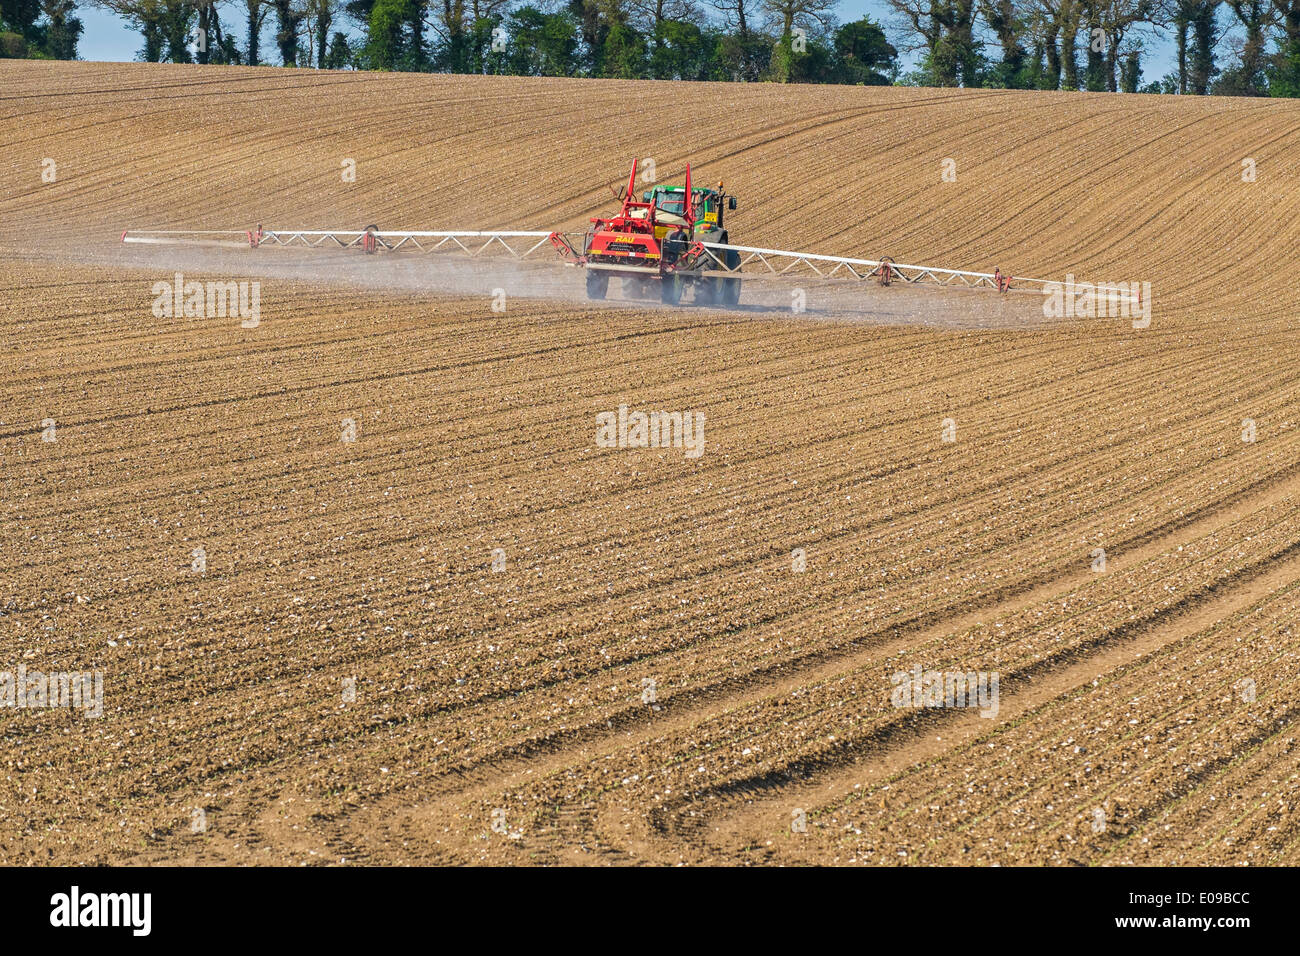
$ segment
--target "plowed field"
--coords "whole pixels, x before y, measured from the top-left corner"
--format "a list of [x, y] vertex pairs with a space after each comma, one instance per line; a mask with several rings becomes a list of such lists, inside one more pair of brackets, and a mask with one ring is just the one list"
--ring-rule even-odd
[[[1300, 861], [1300, 635], [1300, 381], [1295, 250], [1300, 247], [1300, 109], [1281, 101], [893, 89], [693, 85], [155, 66], [0, 62], [0, 672], [103, 672], [103, 717], [66, 708], [0, 707], [0, 863], [391, 863], [1294, 864]], [[791, 313], [786, 290], [747, 292], [741, 311], [586, 304], [568, 271], [438, 275], [436, 260], [256, 252], [127, 252], [115, 240], [129, 228], [582, 228], [634, 156], [655, 158], [660, 180], [676, 180], [685, 162], [742, 199], [730, 227], [736, 243], [1045, 277], [1151, 282], [1152, 324], [1108, 317], [1043, 320], [1038, 297], [872, 286], [810, 291], [808, 313]], [[261, 320], [156, 315], [154, 285], [181, 270], [198, 278], [261, 282]], [[596, 416], [622, 407], [704, 414], [703, 449], [602, 447]], [[898, 707], [894, 676], [912, 670], [996, 675], [993, 707]]]

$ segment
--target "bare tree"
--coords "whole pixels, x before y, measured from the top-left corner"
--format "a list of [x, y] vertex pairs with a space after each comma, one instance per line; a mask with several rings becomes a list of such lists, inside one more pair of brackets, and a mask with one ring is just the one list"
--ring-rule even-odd
[[80, 20], [75, 17], [76, 7], [74, 0], [40, 0], [39, 9], [46, 18], [46, 52], [58, 59], [70, 60], [76, 58], [76, 44], [83, 30]]
[[815, 23], [824, 27], [830, 24], [830, 17], [839, 0], [759, 0], [759, 8], [768, 18], [771, 23], [779, 28], [779, 37], [791, 37], [795, 26], [805, 27]]
[[196, 52], [196, 59], [201, 64], [210, 63], [214, 53], [220, 54], [223, 38], [218, 7], [220, 0], [193, 0], [198, 16], [197, 28], [200, 38]]
[[269, 0], [243, 0], [246, 17], [247, 42], [246, 51], [246, 61], [248, 65], [260, 65], [260, 36], [266, 16], [269, 11]]
[[1291, 40], [1300, 39], [1300, 0], [1272, 0], [1274, 8], [1280, 19], [1287, 38]]
[[[445, 67], [454, 73], [468, 73], [471, 68], [471, 43], [470, 26], [467, 22], [466, 0], [441, 0], [436, 4], [430, 0], [429, 7], [433, 12], [431, 18], [432, 29], [443, 41], [446, 59]], [[424, 49], [423, 23], [421, 17], [418, 22], [413, 20], [411, 25], [414, 49], [418, 63], [424, 61]]]
[[1028, 15], [1031, 26], [1041, 37], [1046, 60], [1047, 85], [1049, 89], [1057, 89], [1061, 87], [1063, 66], [1068, 65], [1067, 85], [1076, 85], [1074, 53], [1079, 13], [1077, 0], [1034, 0]]
[[735, 79], [752, 82], [760, 78], [770, 55], [769, 51], [760, 48], [764, 46], [756, 31], [756, 19], [762, 15], [757, 6], [759, 0], [708, 0], [710, 6], [720, 14], [723, 23], [730, 30], [735, 30], [724, 41], [724, 58], [728, 59]]
[[976, 0], [885, 0], [897, 16], [897, 26], [916, 41], [909, 49], [926, 49], [930, 63], [934, 82], [942, 86], [971, 85], [975, 79], [974, 71], [977, 64], [977, 45], [974, 34], [977, 13]]
[[276, 11], [276, 42], [282, 66], [297, 66], [297, 59], [299, 34], [306, 13], [298, 0], [269, 0], [270, 6]]
[[743, 37], [748, 35], [751, 29], [751, 22], [755, 7], [756, 0], [709, 0], [711, 6], [721, 14], [726, 25], [735, 27]]
[[627, 0], [627, 7], [631, 15], [630, 20], [634, 26], [648, 34], [654, 34], [664, 21], [673, 20], [694, 22], [700, 19], [700, 10], [692, 0]]
[[318, 68], [323, 68], [326, 61], [331, 28], [340, 12], [341, 0], [303, 0], [302, 9], [308, 42], [308, 52], [314, 59], [314, 65]]
[[1276, 89], [1285, 95], [1294, 96], [1300, 95], [1300, 76], [1295, 73], [1296, 56], [1300, 54], [1300, 0], [1273, 0], [1273, 4], [1283, 31], [1282, 42], [1281, 70], [1278, 78], [1279, 84]]
[[1176, 45], [1180, 94], [1192, 93], [1205, 94], [1216, 70], [1214, 63], [1214, 50], [1222, 36], [1217, 26], [1217, 9], [1224, 0], [1164, 0], [1164, 14], [1173, 31]]
[[932, 57], [935, 49], [943, 35], [943, 25], [939, 16], [939, 9], [943, 0], [887, 0], [888, 4], [895, 14], [896, 28], [911, 39], [910, 43], [904, 47], [909, 53], [923, 49]]
[[1245, 30], [1245, 38], [1238, 52], [1241, 65], [1241, 92], [1247, 95], [1262, 95], [1264, 91], [1260, 82], [1267, 50], [1268, 33], [1278, 22], [1278, 8], [1272, 5], [1269, 0], [1225, 0], [1235, 17]]
[[1079, 30], [1083, 24], [1085, 9], [1082, 0], [1070, 0], [1068, 6], [1062, 1], [1065, 8], [1062, 24], [1061, 56], [1064, 86], [1072, 90], [1080, 89], [1077, 53], [1077, 42]]
[[1022, 12], [1014, 0], [980, 0], [980, 10], [987, 24], [994, 34], [1002, 51], [1002, 67], [1006, 72], [1005, 80], [1009, 83], [1013, 82], [1023, 69], [1028, 53], [1024, 45], [1026, 34], [1022, 21]]
[[125, 19], [141, 32], [144, 39], [143, 59], [148, 62], [192, 62], [188, 47], [191, 37], [191, 28], [195, 15], [195, 5], [189, 0], [90, 0], [89, 5], [112, 12]]
[[1160, 9], [1156, 0], [1083, 0], [1085, 15], [1089, 28], [1089, 88], [1100, 89], [1103, 85], [1107, 91], [1118, 92], [1118, 64], [1122, 46], [1126, 37], [1135, 26], [1143, 23], [1160, 21]]

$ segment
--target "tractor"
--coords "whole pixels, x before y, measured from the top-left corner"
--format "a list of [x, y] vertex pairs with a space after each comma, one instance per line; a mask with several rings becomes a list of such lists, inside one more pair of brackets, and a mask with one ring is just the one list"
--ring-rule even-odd
[[[620, 277], [637, 298], [652, 295], [655, 282], [663, 304], [678, 305], [687, 286], [692, 287], [694, 303], [738, 305], [741, 280], [724, 274], [739, 265], [739, 253], [731, 249], [708, 252], [701, 243], [729, 244], [724, 212], [737, 209], [736, 197], [725, 194], [721, 182], [714, 188], [696, 188], [691, 186], [691, 170], [687, 165], [684, 186], [654, 186], [636, 197], [637, 164], [634, 160], [626, 189], [619, 194], [623, 206], [617, 216], [592, 218], [592, 227], [585, 235], [582, 256], [573, 258], [585, 265], [587, 297], [598, 301], [607, 297], [610, 276]], [[714, 256], [718, 256], [727, 268], [722, 270]]]

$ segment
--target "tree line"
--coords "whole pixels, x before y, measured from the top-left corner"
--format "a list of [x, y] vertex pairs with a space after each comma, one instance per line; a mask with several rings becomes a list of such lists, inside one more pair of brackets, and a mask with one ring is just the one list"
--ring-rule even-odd
[[[137, 57], [143, 61], [515, 75], [862, 84], [1300, 97], [1300, 0], [886, 0], [890, 30], [868, 18], [841, 24], [834, 14], [839, 0], [81, 0], [125, 19], [142, 37]], [[76, 0], [0, 0], [0, 56], [74, 59], [84, 30]], [[1173, 41], [1177, 68], [1165, 76], [1143, 84], [1143, 63], [1160, 37]], [[903, 72], [899, 53], [916, 55], [917, 68]]]

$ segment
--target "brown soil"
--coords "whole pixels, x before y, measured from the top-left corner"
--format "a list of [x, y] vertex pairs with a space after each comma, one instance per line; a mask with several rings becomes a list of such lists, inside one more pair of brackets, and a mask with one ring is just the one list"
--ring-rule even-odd
[[[658, 84], [88, 64], [0, 63], [0, 371], [0, 670], [103, 670], [105, 716], [1, 707], [0, 863], [806, 863], [1293, 864], [1300, 860], [1296, 735], [1300, 550], [1300, 372], [1295, 366], [1294, 250], [1300, 243], [1300, 113], [1287, 103], [981, 91], [675, 86], [679, 109], [661, 110]], [[599, 210], [632, 155], [655, 156], [661, 180], [676, 179], [684, 161], [742, 198], [732, 226], [735, 242], [1057, 278], [1152, 282], [1151, 328], [1116, 318], [1043, 320], [1036, 296], [810, 286], [808, 313], [792, 314], [784, 286], [756, 288], [741, 310], [586, 304], [576, 271], [352, 255], [122, 248], [124, 227], [574, 228]], [[186, 276], [261, 281], [261, 323], [153, 315], [153, 284]], [[598, 447], [596, 414], [619, 408], [704, 412], [705, 451]], [[890, 675], [914, 668], [999, 673], [1000, 711], [895, 708]], [[340, 182], [341, 159], [357, 159], [357, 183]], [[958, 183], [940, 181], [943, 158], [957, 160]]]

